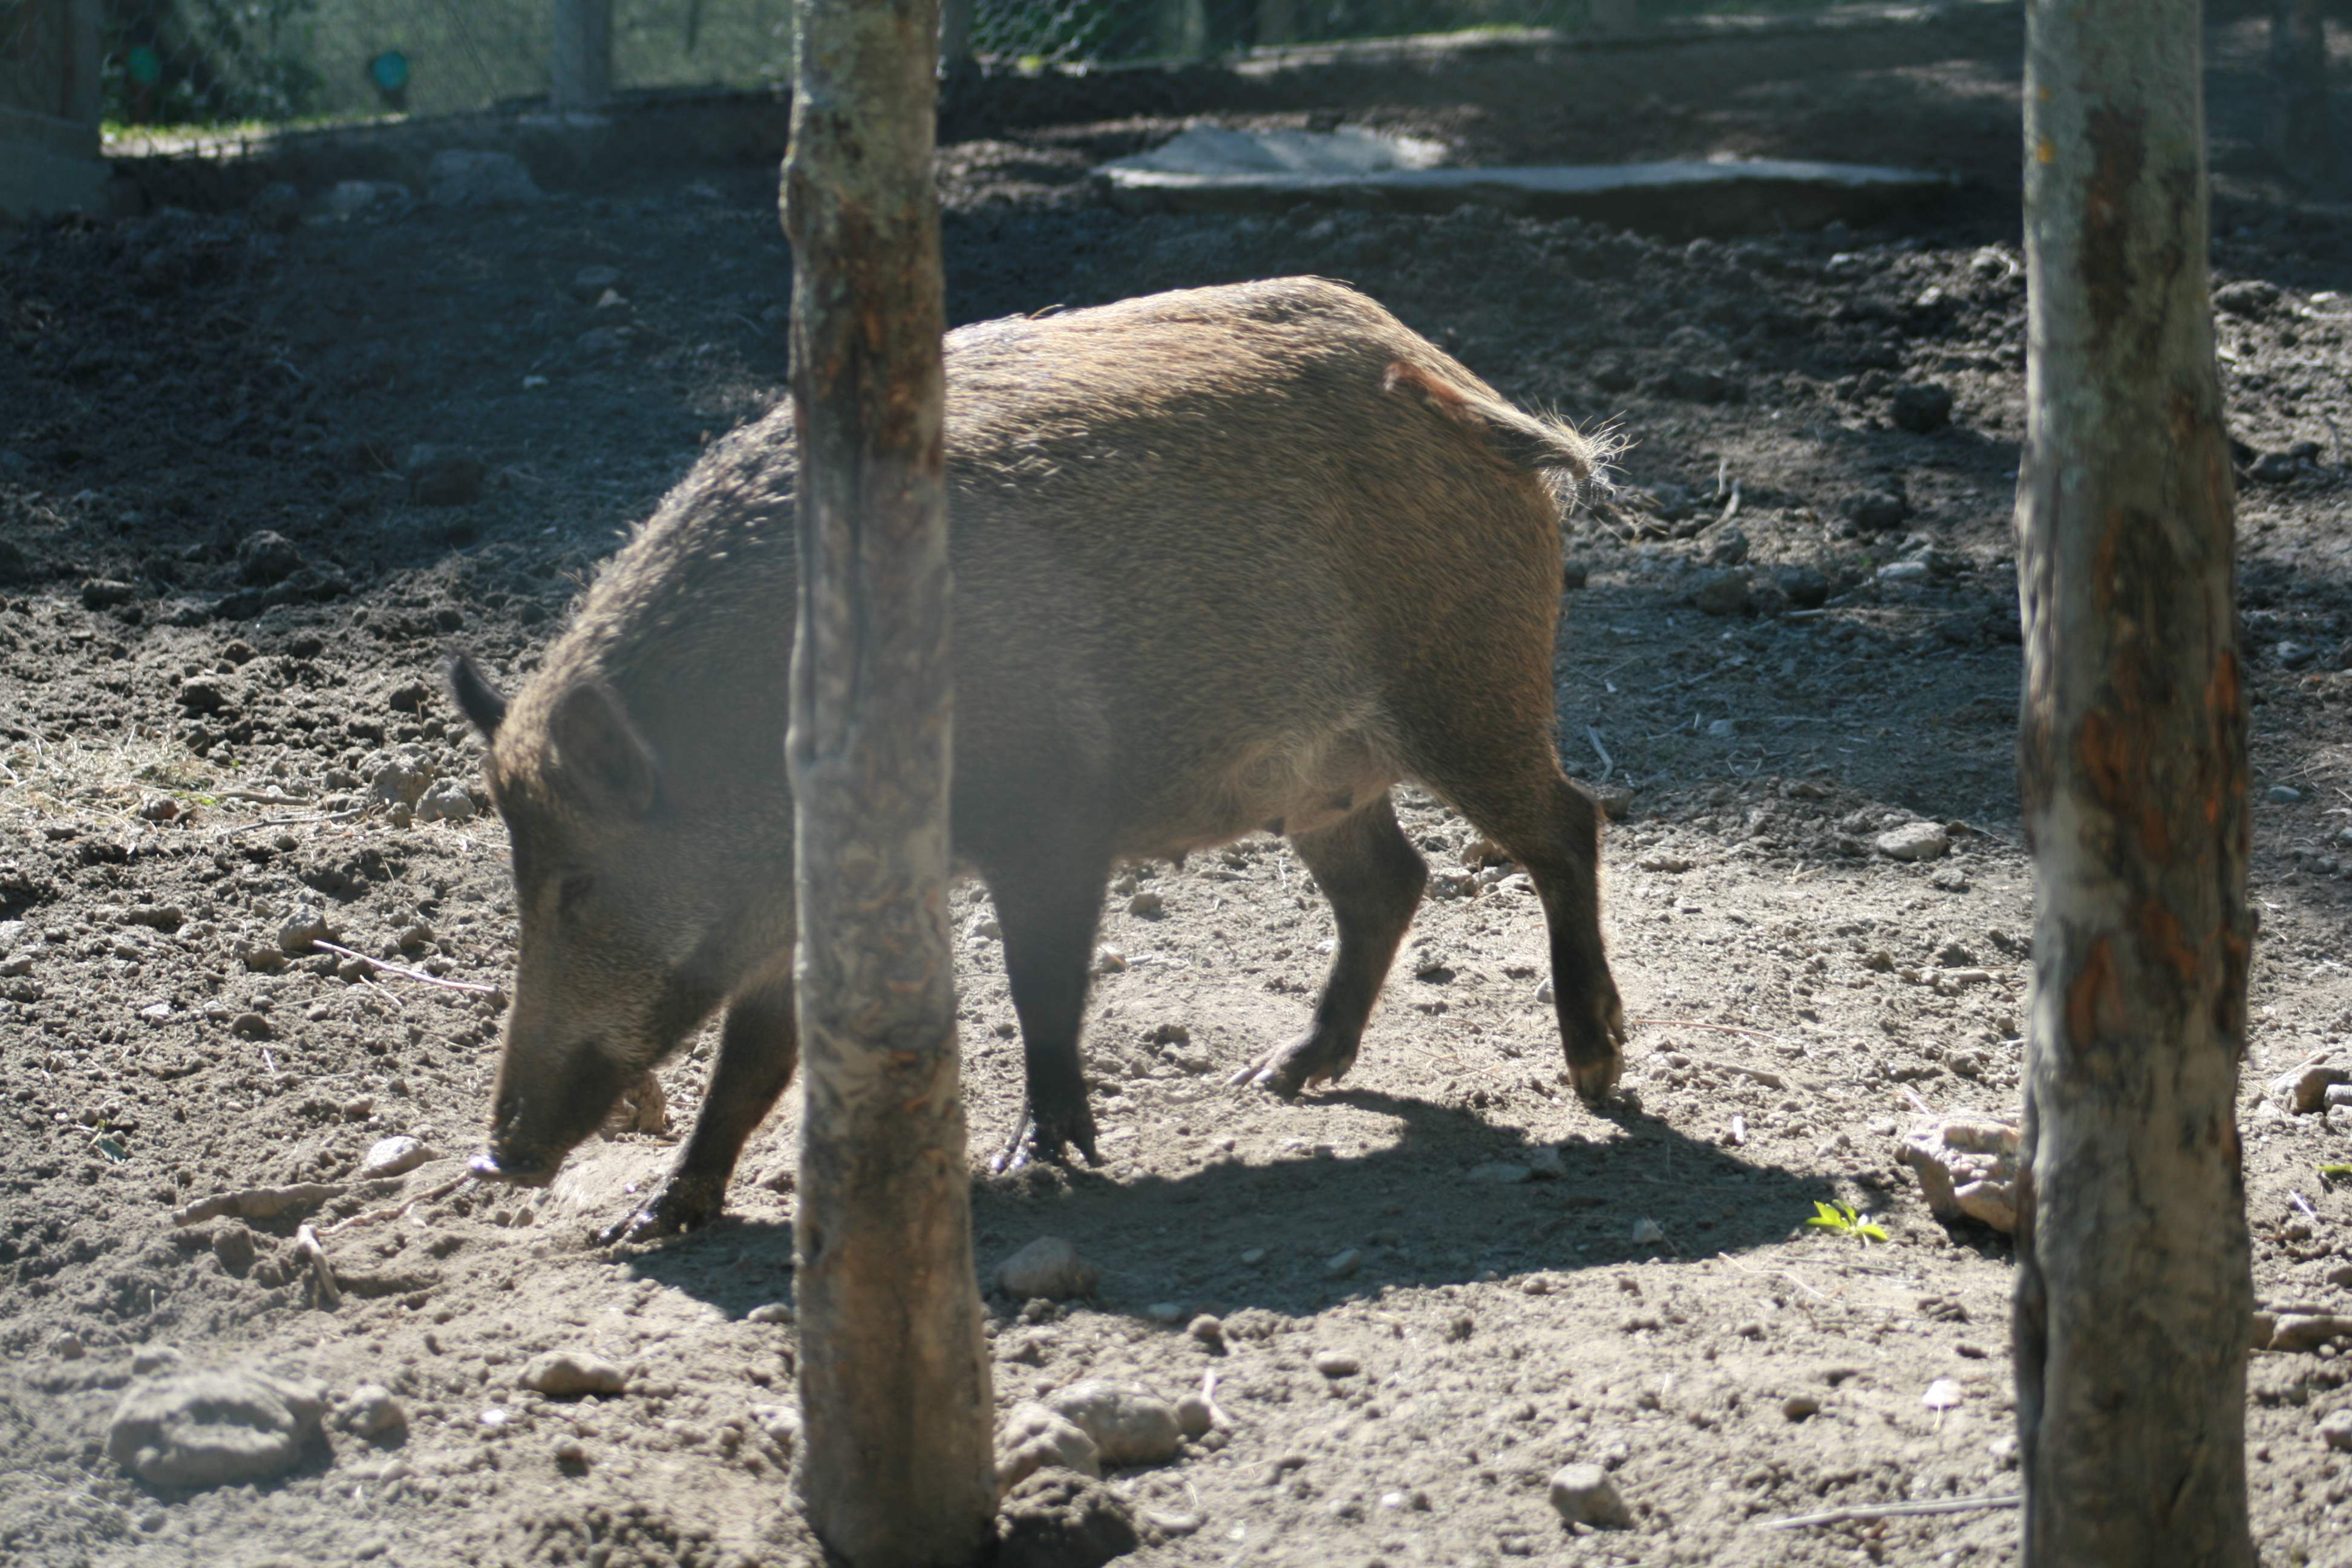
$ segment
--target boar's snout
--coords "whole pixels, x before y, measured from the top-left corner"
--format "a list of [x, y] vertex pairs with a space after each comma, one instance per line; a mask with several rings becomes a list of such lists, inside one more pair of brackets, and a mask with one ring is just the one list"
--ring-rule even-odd
[[572, 1149], [599, 1127], [634, 1074], [625, 1072], [593, 1044], [581, 1043], [551, 1060], [539, 1055], [522, 1061], [511, 1048], [501, 1066], [489, 1143], [468, 1164], [478, 1177], [522, 1185], [543, 1185], [551, 1180]]

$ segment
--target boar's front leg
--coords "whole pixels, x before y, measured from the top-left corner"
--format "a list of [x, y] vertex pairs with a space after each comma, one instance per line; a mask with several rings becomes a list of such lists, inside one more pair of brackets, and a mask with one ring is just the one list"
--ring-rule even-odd
[[603, 1233], [604, 1243], [639, 1242], [701, 1227], [719, 1216], [740, 1149], [772, 1110], [796, 1069], [798, 1048], [793, 987], [787, 977], [740, 995], [727, 1009], [715, 1066], [694, 1130], [672, 1173], [650, 1203]]
[[1110, 858], [1108, 852], [1078, 847], [1068, 834], [1057, 844], [1038, 846], [1015, 864], [983, 868], [1002, 931], [1008, 983], [1024, 1037], [1026, 1095], [1024, 1116], [992, 1166], [997, 1173], [1018, 1168], [1032, 1157], [1060, 1163], [1074, 1145], [1091, 1165], [1100, 1163], [1082, 1067], [1079, 1040]]
[[1286, 1098], [1321, 1082], [1338, 1080], [1352, 1067], [1371, 1010], [1425, 888], [1427, 871], [1421, 856], [1405, 837], [1386, 794], [1335, 826], [1293, 837], [1292, 844], [1331, 904], [1339, 932], [1336, 954], [1307, 1033], [1252, 1060], [1232, 1078], [1232, 1083], [1260, 1085]]

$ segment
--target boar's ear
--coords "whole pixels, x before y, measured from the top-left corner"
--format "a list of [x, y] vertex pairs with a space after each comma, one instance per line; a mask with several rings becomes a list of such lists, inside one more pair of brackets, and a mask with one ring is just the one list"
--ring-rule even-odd
[[460, 652], [451, 660], [448, 674], [451, 691], [460, 710], [487, 740], [494, 739], [507, 710], [507, 700], [488, 681], [467, 654]]
[[558, 756], [558, 777], [589, 793], [595, 804], [641, 816], [651, 808], [659, 779], [655, 755], [626, 713], [617, 693], [602, 682], [583, 682], [567, 690], [555, 706], [551, 727]]

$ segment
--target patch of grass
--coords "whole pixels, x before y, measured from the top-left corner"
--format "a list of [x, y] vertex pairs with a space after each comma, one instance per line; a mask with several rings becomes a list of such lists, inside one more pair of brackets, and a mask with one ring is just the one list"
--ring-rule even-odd
[[1866, 1245], [1873, 1241], [1884, 1243], [1889, 1240], [1887, 1232], [1866, 1215], [1843, 1203], [1830, 1203], [1815, 1201], [1815, 1215], [1805, 1222], [1808, 1226], [1823, 1228], [1855, 1239]]

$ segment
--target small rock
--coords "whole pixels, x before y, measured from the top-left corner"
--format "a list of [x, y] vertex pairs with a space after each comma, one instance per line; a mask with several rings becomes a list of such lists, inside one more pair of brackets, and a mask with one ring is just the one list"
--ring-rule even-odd
[[1801, 609], [1819, 608], [1829, 596], [1830, 586], [1825, 574], [1808, 565], [1793, 565], [1781, 568], [1773, 580], [1792, 605]]
[[1906, 384], [1895, 389], [1890, 408], [1891, 418], [1897, 426], [1916, 433], [1928, 433], [1950, 424], [1954, 397], [1948, 388], [1937, 384]]
[[574, 275], [570, 287], [572, 297], [583, 303], [593, 302], [609, 290], [617, 289], [623, 276], [618, 268], [611, 266], [592, 264], [582, 268]]
[[387, 1388], [369, 1383], [356, 1387], [336, 1414], [336, 1425], [366, 1441], [393, 1436], [404, 1431], [408, 1424], [404, 1407]]
[[132, 1370], [134, 1376], [146, 1376], [178, 1369], [184, 1362], [183, 1354], [175, 1348], [166, 1345], [152, 1345], [140, 1348], [133, 1356]]
[[1930, 1410], [1942, 1411], [1956, 1407], [1964, 1402], [1965, 1394], [1960, 1385], [1955, 1379], [1945, 1377], [1933, 1380], [1927, 1386], [1922, 1396], [1922, 1404]]
[[1898, 527], [1908, 518], [1910, 510], [1907, 500], [1899, 492], [1888, 490], [1865, 494], [1852, 503], [1849, 514], [1855, 526], [1864, 531], [1875, 532], [1887, 531]]
[[1633, 1519], [1608, 1470], [1596, 1464], [1572, 1464], [1559, 1470], [1549, 1479], [1549, 1501], [1565, 1523], [1612, 1529], [1628, 1528]]
[[1008, 1412], [998, 1432], [995, 1447], [997, 1477], [1000, 1491], [1007, 1491], [1042, 1468], [1054, 1468], [1089, 1477], [1100, 1475], [1100, 1453], [1093, 1438], [1072, 1420], [1043, 1404], [1024, 1403]]
[[1328, 1379], [1338, 1379], [1356, 1375], [1361, 1368], [1358, 1359], [1342, 1352], [1333, 1351], [1317, 1352], [1311, 1360], [1314, 1369]]
[[1690, 870], [1694, 862], [1686, 856], [1668, 850], [1657, 849], [1643, 855], [1637, 863], [1642, 869], [1664, 874], [1679, 874]]
[[244, 1225], [232, 1221], [224, 1224], [214, 1232], [211, 1249], [226, 1273], [241, 1279], [252, 1267], [257, 1254], [257, 1247], [252, 1232]]
[[1665, 1237], [1662, 1227], [1652, 1218], [1645, 1216], [1637, 1219], [1632, 1228], [1631, 1237], [1633, 1245], [1639, 1246], [1656, 1245], [1664, 1242]]
[[2293, 786], [2281, 784], [2271, 786], [2265, 791], [2265, 797], [2270, 803], [2279, 805], [2291, 805], [2300, 803], [2304, 797], [2302, 792]]
[[1535, 1173], [1529, 1166], [1511, 1162], [1490, 1162], [1473, 1168], [1466, 1174], [1466, 1180], [1490, 1182], [1499, 1184], [1521, 1184], [1532, 1179]]
[[628, 341], [618, 330], [611, 328], [593, 328], [579, 334], [574, 342], [575, 353], [583, 360], [593, 362], [618, 359], [625, 353]]
[[1819, 1399], [1808, 1394], [1797, 1394], [1785, 1400], [1781, 1407], [1784, 1417], [1791, 1422], [1801, 1422], [1817, 1414], [1821, 1407]]
[[297, 905], [281, 924], [278, 933], [278, 942], [281, 952], [289, 956], [307, 956], [314, 951], [313, 942], [320, 941], [335, 941], [337, 933], [321, 909], [312, 905]]
[[1156, 1464], [1175, 1457], [1182, 1436], [1173, 1410], [1167, 1402], [1140, 1390], [1123, 1388], [1107, 1380], [1088, 1378], [1048, 1395], [1043, 1403], [1090, 1436], [1103, 1462], [1113, 1465]]
[[371, 1146], [362, 1160], [359, 1173], [361, 1179], [369, 1180], [395, 1176], [413, 1169], [431, 1159], [431, 1152], [420, 1140], [408, 1135], [394, 1135], [379, 1140]]
[[1096, 1568], [1137, 1549], [1142, 1542], [1127, 1505], [1099, 1479], [1066, 1471], [1049, 1471], [1033, 1476], [1006, 1492], [1000, 1505], [992, 1561], [996, 1568]]
[[61, 1361], [76, 1361], [81, 1359], [86, 1352], [83, 1342], [78, 1335], [70, 1331], [59, 1331], [48, 1341], [47, 1348], [50, 1354]]
[[137, 596], [137, 586], [128, 582], [107, 578], [87, 580], [80, 589], [80, 597], [85, 607], [95, 610], [128, 603]]
[[746, 1314], [746, 1321], [752, 1323], [766, 1325], [789, 1323], [794, 1321], [794, 1310], [789, 1303], [778, 1301], [757, 1306]]
[[1938, 858], [1948, 851], [1950, 841], [1946, 830], [1937, 824], [1916, 821], [1880, 834], [1873, 840], [1874, 847], [1887, 858], [1906, 862], [1918, 862]]
[[503, 152], [445, 149], [435, 153], [430, 163], [430, 198], [436, 205], [482, 207], [524, 205], [540, 201], [541, 194], [520, 159]]
[[1147, 1316], [1164, 1325], [1171, 1326], [1185, 1320], [1186, 1310], [1181, 1302], [1165, 1301], [1150, 1305], [1147, 1309]]
[[294, 1468], [319, 1434], [327, 1399], [316, 1383], [240, 1370], [181, 1373], [133, 1384], [118, 1405], [109, 1426], [107, 1449], [116, 1462], [151, 1486], [203, 1487], [268, 1480]]
[[409, 499], [415, 505], [437, 507], [468, 506], [480, 499], [488, 469], [479, 458], [465, 452], [446, 452], [428, 447], [413, 455], [406, 473]]
[[218, 679], [199, 677], [184, 679], [177, 688], [175, 699], [179, 706], [192, 714], [208, 714], [219, 712], [234, 705], [230, 688]]
[[2296, 478], [2304, 470], [2305, 465], [2291, 454], [2284, 452], [2268, 452], [2259, 457], [2246, 470], [2250, 479], [2265, 483], [2285, 483]]
[[433, 773], [420, 759], [402, 756], [386, 761], [377, 771], [370, 784], [373, 799], [386, 805], [414, 807], [433, 784]]
[[798, 1448], [803, 1430], [803, 1417], [796, 1404], [754, 1405], [750, 1413], [770, 1442], [788, 1454]]
[[542, 1352], [533, 1357], [526, 1365], [519, 1380], [521, 1385], [554, 1398], [614, 1394], [623, 1392], [626, 1377], [621, 1368], [588, 1352], [562, 1350]]
[[239, 579], [246, 584], [259, 585], [274, 584], [295, 574], [304, 563], [300, 552], [291, 542], [274, 531], [264, 530], [247, 534], [238, 543], [235, 552]]
[[1711, 616], [1727, 616], [1743, 614], [1748, 609], [1750, 602], [1750, 575], [1744, 568], [1704, 573], [1693, 591], [1693, 603], [1701, 612]]
[[321, 200], [322, 210], [331, 217], [349, 218], [380, 206], [392, 206], [407, 203], [412, 197], [407, 186], [396, 183], [363, 180], [345, 180], [335, 183]]
[[2337, 1410], [2321, 1418], [2317, 1425], [2317, 1433], [2328, 1448], [2343, 1451], [2352, 1451], [2352, 1407]]
[[1017, 1300], [1064, 1300], [1091, 1295], [1099, 1281], [1099, 1270], [1082, 1258], [1073, 1245], [1061, 1237], [1038, 1237], [1003, 1260], [997, 1268], [997, 1281], [1006, 1293]]
[[1164, 900], [1159, 892], [1150, 889], [1142, 889], [1135, 893], [1129, 901], [1128, 910], [1130, 914], [1149, 918], [1160, 916], [1165, 912]]
[[1325, 1271], [1327, 1278], [1337, 1279], [1351, 1277], [1360, 1269], [1363, 1256], [1359, 1248], [1348, 1248], [1335, 1255], [1326, 1261]]
[[2299, 669], [2311, 663], [2317, 654], [2316, 647], [2289, 639], [2284, 639], [2273, 645], [2270, 650], [2273, 661], [2285, 669]]
[[1527, 1163], [1534, 1178], [1548, 1180], [1559, 1179], [1566, 1175], [1564, 1158], [1560, 1147], [1554, 1144], [1545, 1144], [1533, 1147], [1528, 1152]]
[[1221, 1320], [1211, 1314], [1202, 1314], [1193, 1318], [1186, 1328], [1189, 1336], [1206, 1344], [1222, 1344], [1223, 1338], [1223, 1326]]
[[1215, 1426], [1216, 1410], [1208, 1399], [1198, 1392], [1180, 1397], [1174, 1404], [1173, 1410], [1180, 1431], [1188, 1438], [1196, 1438], [1204, 1435]]
[[2326, 1091], [2331, 1087], [2352, 1083], [2352, 1071], [2330, 1064], [2313, 1064], [2300, 1068], [2275, 1079], [2268, 1087], [2272, 1098], [2296, 1114], [2306, 1114], [2322, 1109], [2326, 1102]]
[[423, 822], [436, 821], [461, 822], [471, 818], [476, 813], [475, 804], [464, 785], [453, 777], [435, 783], [415, 805], [415, 819]]
[[1896, 1163], [1914, 1169], [1931, 1213], [1945, 1220], [1973, 1219], [2006, 1235], [2015, 1232], [2019, 1135], [2013, 1125], [1990, 1118], [1957, 1115], [1920, 1123], [1906, 1134], [1895, 1155]]
[[1115, 947], [1103, 946], [1097, 950], [1093, 967], [1096, 973], [1104, 974], [1125, 972], [1129, 966], [1123, 952]]

